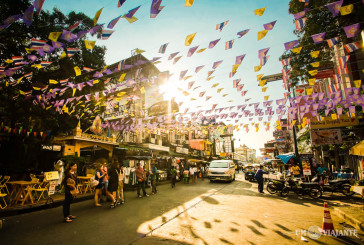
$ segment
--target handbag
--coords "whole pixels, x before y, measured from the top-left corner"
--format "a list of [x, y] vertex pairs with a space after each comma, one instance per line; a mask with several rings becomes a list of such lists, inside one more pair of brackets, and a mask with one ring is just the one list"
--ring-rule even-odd
[[94, 176], [90, 178], [90, 186], [93, 187], [97, 187], [95, 186], [99, 185], [99, 181], [95, 179], [95, 176]]
[[79, 193], [80, 192], [76, 189], [74, 189], [69, 192], [73, 195], [71, 196], [77, 196]]

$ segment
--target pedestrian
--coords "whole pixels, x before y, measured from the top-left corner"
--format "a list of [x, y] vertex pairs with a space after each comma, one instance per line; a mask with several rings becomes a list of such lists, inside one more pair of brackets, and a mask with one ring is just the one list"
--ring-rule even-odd
[[124, 182], [124, 176], [125, 176], [123, 167], [119, 164], [118, 173], [118, 183], [117, 198], [117, 204], [123, 204], [124, 202], [123, 186]]
[[157, 168], [155, 163], [154, 162], [150, 165], [152, 165], [151, 172], [151, 177], [152, 193], [150, 194], [156, 194], [157, 192], [156, 184], [157, 180]]
[[140, 199], [142, 196], [140, 194], [140, 189], [142, 189], [143, 193], [143, 194], [145, 197], [150, 196], [146, 193], [145, 188], [146, 174], [143, 168], [141, 167], [139, 161], [136, 165], [136, 171], [135, 169], [137, 181], [138, 181], [137, 195]]
[[117, 172], [118, 166], [118, 162], [114, 162], [108, 170], [108, 174], [107, 172], [109, 178], [108, 181], [108, 187], [106, 191], [108, 197], [109, 196], [111, 198], [112, 202], [110, 205], [110, 208], [112, 208], [116, 207], [117, 203], [116, 202], [116, 192], [118, 188], [118, 170]]
[[194, 182], [195, 180], [194, 176], [195, 178], [194, 174], [195, 175], [194, 167], [191, 165], [189, 169], [189, 170], [190, 175], [191, 183], [196, 183]]
[[99, 202], [99, 198], [102, 198], [103, 179], [106, 175], [106, 173], [103, 173], [103, 166], [102, 164], [98, 164], [97, 166], [97, 170], [95, 174], [95, 180], [99, 181], [99, 183], [96, 187], [95, 185], [95, 196], [94, 198], [95, 202], [95, 206], [99, 207], [102, 206]]
[[175, 186], [176, 181], [177, 171], [175, 167], [176, 166], [172, 166], [171, 173], [172, 178], [172, 182], [171, 185], [173, 189]]
[[197, 180], [199, 173], [198, 169], [196, 165], [193, 166], [194, 176], [194, 180], [193, 180], [196, 185], [197, 181]]
[[103, 195], [107, 196], [107, 193], [106, 192], [108, 188], [108, 178], [109, 178], [107, 174], [108, 173], [107, 168], [107, 163], [105, 162], [103, 163], [102, 174], [104, 175], [103, 180], [102, 184], [103, 183], [102, 191]]
[[255, 179], [257, 180], [258, 184], [258, 190], [260, 193], [264, 193], [263, 190], [263, 184], [264, 186], [263, 181], [264, 183], [263, 175], [265, 172], [263, 171], [263, 167], [264, 166], [260, 165], [258, 170], [257, 171], [255, 175]]
[[65, 197], [64, 201], [63, 208], [64, 221], [68, 223], [73, 222], [71, 221], [77, 217], [70, 214], [70, 206], [73, 199], [77, 194], [78, 193], [77, 188], [77, 165], [75, 162], [71, 162], [66, 169], [65, 174], [65, 176], [63, 180], [63, 184], [65, 188]]

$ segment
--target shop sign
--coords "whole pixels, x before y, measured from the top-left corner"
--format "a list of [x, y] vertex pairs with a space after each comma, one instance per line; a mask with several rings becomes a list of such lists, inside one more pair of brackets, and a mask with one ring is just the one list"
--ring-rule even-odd
[[162, 146], [153, 144], [143, 144], [142, 146], [153, 150], [166, 151], [168, 152], [169, 151], [169, 147]]
[[44, 175], [46, 180], [49, 181], [54, 180], [58, 180], [59, 178], [59, 172], [57, 171], [52, 171], [48, 172], [45, 172]]
[[321, 79], [333, 77], [335, 75], [335, 71], [332, 69], [326, 69], [324, 70], [318, 71], [317, 75], [313, 76], [317, 79]]
[[311, 129], [318, 129], [333, 128], [340, 127], [355, 126], [359, 124], [358, 117], [350, 118], [344, 115], [342, 115], [341, 114], [340, 119], [335, 120], [330, 117], [323, 117], [323, 119], [322, 121], [318, 121], [316, 117], [312, 118], [310, 123]]
[[190, 148], [198, 150], [204, 150], [204, 140], [200, 139], [192, 139], [194, 140], [189, 140], [189, 142]]
[[188, 148], [178, 147], [177, 145], [176, 150], [177, 153], [188, 154], [189, 152]]
[[311, 139], [312, 145], [319, 145], [336, 144], [340, 144], [342, 143], [342, 139], [341, 130], [339, 129], [332, 129], [330, 130], [311, 130]]
[[225, 152], [220, 152], [220, 157], [226, 157], [227, 153]]
[[41, 145], [41, 150], [52, 151], [61, 151], [61, 145]]
[[313, 161], [313, 154], [303, 154], [300, 156], [302, 163], [303, 174], [306, 176], [308, 176], [312, 174], [311, 171], [310, 159], [311, 160]]
[[48, 191], [49, 195], [53, 195], [55, 193], [55, 189], [57, 181], [53, 180], [54, 181], [50, 181], [49, 188], [49, 193]]

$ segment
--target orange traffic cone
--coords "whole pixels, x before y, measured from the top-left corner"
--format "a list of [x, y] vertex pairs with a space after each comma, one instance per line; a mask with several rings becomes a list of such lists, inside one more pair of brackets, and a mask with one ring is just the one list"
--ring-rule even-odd
[[324, 215], [323, 220], [322, 231], [320, 232], [328, 234], [333, 234], [334, 230], [333, 221], [332, 222], [330, 211], [328, 207], [328, 203], [326, 201], [324, 204]]

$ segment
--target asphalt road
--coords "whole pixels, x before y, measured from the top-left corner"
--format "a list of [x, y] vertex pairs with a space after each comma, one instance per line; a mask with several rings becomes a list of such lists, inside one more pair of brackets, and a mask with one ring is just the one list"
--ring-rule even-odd
[[[363, 244], [363, 234], [359, 232], [357, 236], [335, 237], [322, 236], [317, 239], [310, 238], [312, 234], [306, 231], [314, 226], [322, 227], [323, 211], [323, 200], [314, 200], [308, 197], [299, 198], [292, 194], [285, 198], [274, 195], [257, 193], [257, 184], [244, 181], [242, 175], [238, 175], [237, 180], [231, 183], [211, 183], [207, 180], [201, 181], [194, 185], [190, 184], [177, 183], [176, 188], [172, 189], [169, 185], [158, 186], [159, 193], [148, 197], [136, 198], [136, 192], [126, 192], [126, 203], [111, 210], [107, 202], [101, 207], [94, 207], [92, 200], [71, 204], [71, 213], [78, 217], [71, 223], [63, 223], [62, 207], [55, 208], [6, 218], [0, 233], [0, 245], [31, 244], [138, 244], [293, 244], [299, 243], [320, 244]], [[335, 229], [348, 233], [351, 227], [337, 217], [331, 212]], [[330, 206], [361, 202], [359, 198], [350, 199], [343, 197], [341, 201], [336, 201], [337, 197], [333, 198], [327, 197]]]

